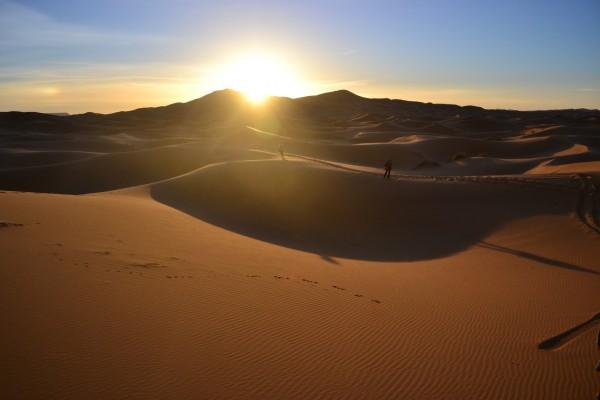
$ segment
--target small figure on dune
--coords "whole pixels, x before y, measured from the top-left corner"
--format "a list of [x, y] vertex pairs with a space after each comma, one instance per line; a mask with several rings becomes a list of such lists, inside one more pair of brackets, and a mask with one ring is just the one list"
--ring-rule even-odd
[[392, 166], [392, 162], [391, 160], [387, 160], [384, 165], [385, 172], [384, 174], [384, 178], [390, 179], [391, 175]]
[[586, 175], [588, 186], [591, 192], [595, 192], [597, 188], [596, 189], [596, 184], [595, 184], [593, 179], [592, 176], [588, 175], [587, 177]]
[[285, 160], [285, 156], [283, 144], [279, 144], [278, 151], [280, 154], [282, 160]]

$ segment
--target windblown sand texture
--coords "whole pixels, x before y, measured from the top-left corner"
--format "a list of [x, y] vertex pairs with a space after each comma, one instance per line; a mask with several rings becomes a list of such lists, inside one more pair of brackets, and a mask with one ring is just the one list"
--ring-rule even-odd
[[[3, 307], [1, 398], [15, 399], [591, 399], [600, 388], [600, 378], [594, 367], [600, 358], [596, 340], [600, 326], [600, 112], [585, 110], [520, 112], [365, 98], [343, 91], [299, 99], [273, 98], [261, 108], [251, 108], [234, 91], [221, 91], [189, 103], [108, 115], [90, 114], [62, 117], [31, 113], [0, 113], [0, 294]], [[383, 179], [383, 162], [393, 160], [392, 180]], [[285, 149], [285, 161], [278, 154], [279, 144]]]

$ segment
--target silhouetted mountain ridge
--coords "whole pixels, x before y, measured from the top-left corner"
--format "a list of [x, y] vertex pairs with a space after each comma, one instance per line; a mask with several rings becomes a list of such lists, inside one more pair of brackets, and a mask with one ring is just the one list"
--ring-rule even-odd
[[305, 126], [324, 123], [341, 123], [361, 115], [377, 115], [384, 119], [394, 119], [399, 127], [420, 127], [435, 123], [438, 129], [459, 129], [469, 131], [491, 131], [530, 123], [543, 124], [581, 123], [597, 125], [600, 120], [600, 111], [583, 109], [535, 111], [490, 110], [470, 105], [439, 104], [384, 98], [366, 98], [346, 90], [340, 90], [293, 99], [282, 97], [269, 97], [262, 106], [254, 106], [247, 102], [242, 94], [228, 88], [213, 92], [189, 102], [117, 112], [109, 114], [88, 113], [62, 116], [27, 112], [0, 112], [0, 129], [21, 132], [100, 132], [144, 127], [165, 128], [171, 126], [195, 128], [237, 123], [242, 124], [252, 121], [255, 114], [270, 113], [272, 117], [284, 120], [292, 119], [305, 121]]

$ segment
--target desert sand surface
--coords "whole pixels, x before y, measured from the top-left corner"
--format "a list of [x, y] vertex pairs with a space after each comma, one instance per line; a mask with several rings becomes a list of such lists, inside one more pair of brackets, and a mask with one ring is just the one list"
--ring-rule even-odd
[[[365, 98], [343, 91], [298, 99], [272, 98], [263, 108], [251, 108], [233, 91], [220, 91], [189, 103], [106, 115], [88, 113], [69, 117], [30, 113], [0, 113], [0, 259], [2, 319], [2, 399], [591, 399], [600, 388], [599, 375], [593, 370], [600, 357], [597, 341], [600, 321], [600, 112], [592, 110], [521, 112]], [[383, 179], [383, 162], [393, 160], [392, 179]]]

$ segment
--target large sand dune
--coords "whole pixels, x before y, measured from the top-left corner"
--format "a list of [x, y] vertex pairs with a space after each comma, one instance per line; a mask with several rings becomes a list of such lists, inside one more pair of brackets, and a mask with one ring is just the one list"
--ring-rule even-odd
[[[445, 184], [434, 181], [397, 180], [393, 185], [379, 177], [292, 161], [262, 161], [218, 164], [149, 187], [153, 198], [205, 221], [254, 237], [319, 254], [336, 257], [387, 260], [416, 260], [442, 257], [472, 246], [502, 225], [516, 219], [538, 215], [566, 214], [572, 209], [575, 199], [572, 193], [549, 193], [557, 198], [552, 202], [547, 201], [548, 192], [539, 189], [533, 190], [526, 186], [516, 187], [509, 191], [500, 184]], [[477, 220], [467, 224], [463, 222], [468, 214], [478, 215]], [[448, 240], [460, 225], [461, 236]]]
[[[3, 356], [2, 399], [60, 399], [590, 399], [598, 388], [596, 340], [600, 326], [600, 165], [596, 110], [519, 112], [358, 97], [345, 90], [296, 100], [273, 98], [269, 107], [253, 111], [229, 90], [193, 102], [108, 115], [92, 114], [64, 117], [14, 113], [0, 114], [0, 258]], [[387, 158], [395, 164], [391, 179], [384, 179], [381, 166]], [[285, 160], [276, 150], [283, 145]]]

